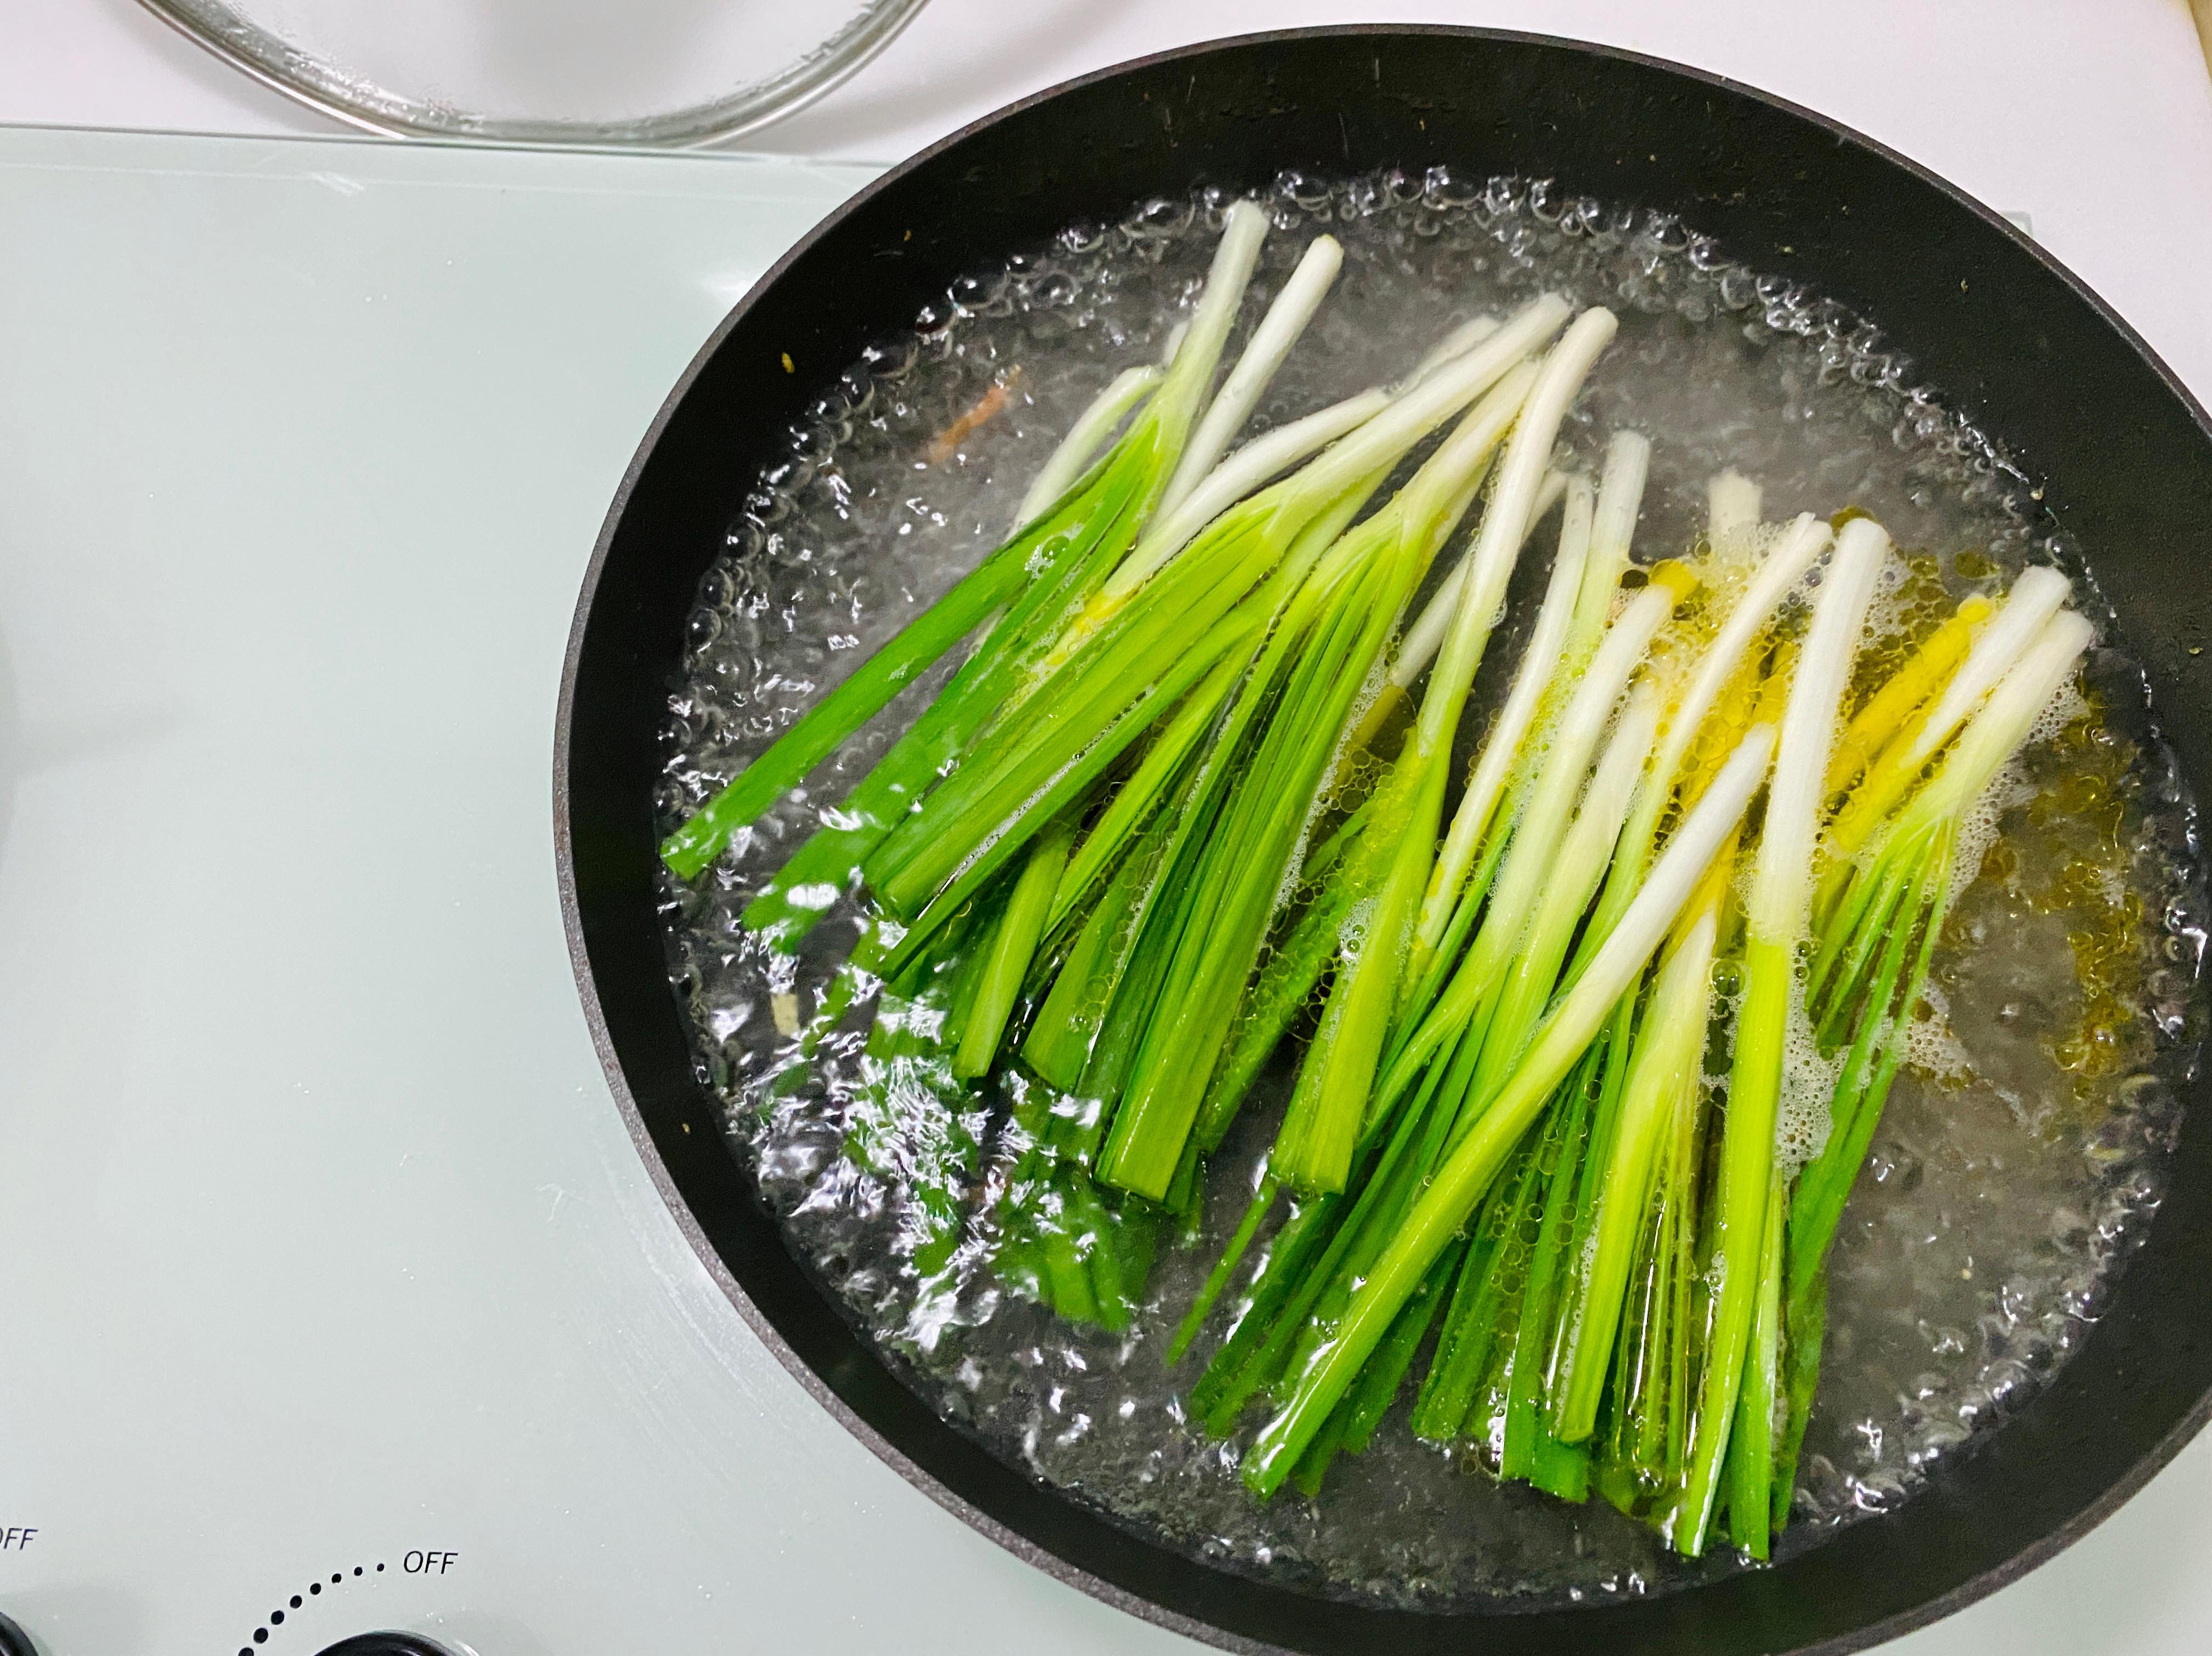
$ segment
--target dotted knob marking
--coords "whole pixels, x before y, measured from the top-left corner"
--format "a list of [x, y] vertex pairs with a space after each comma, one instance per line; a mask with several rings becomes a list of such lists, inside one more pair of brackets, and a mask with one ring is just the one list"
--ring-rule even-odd
[[[307, 1586], [305, 1596], [296, 1592], [290, 1596], [286, 1608], [279, 1608], [270, 1612], [264, 1625], [256, 1628], [251, 1635], [252, 1643], [240, 1647], [238, 1656], [258, 1656], [257, 1647], [266, 1646], [273, 1631], [286, 1623], [288, 1610], [295, 1611], [303, 1607], [306, 1598], [319, 1597], [326, 1591], [326, 1584], [319, 1579]], [[328, 1579], [327, 1586], [332, 1588], [341, 1586], [349, 1579], [345, 1571], [332, 1573]], [[361, 1578], [371, 1573], [367, 1567], [357, 1565], [351, 1569], [351, 1578]], [[386, 1563], [377, 1562], [373, 1573], [380, 1574], [386, 1571]]]

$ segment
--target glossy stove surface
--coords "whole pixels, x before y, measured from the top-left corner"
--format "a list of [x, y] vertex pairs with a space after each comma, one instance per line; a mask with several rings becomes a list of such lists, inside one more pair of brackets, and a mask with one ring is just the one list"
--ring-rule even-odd
[[[872, 168], [729, 157], [641, 157], [0, 129], [0, 1604], [43, 1656], [317, 1652], [372, 1630], [409, 1631], [482, 1656], [784, 1647], [820, 1652], [1165, 1651], [1183, 1643], [1020, 1564], [902, 1482], [811, 1401], [723, 1300], [665, 1210], [615, 1111], [580, 1011], [556, 903], [550, 792], [555, 696], [577, 587], [607, 502], [660, 397], [731, 301]], [[2212, 1641], [2189, 1565], [2212, 1551], [2212, 1447], [2200, 1442], [2105, 1531], [2016, 1588], [1897, 1647], [1917, 1656], [2199, 1650]]]

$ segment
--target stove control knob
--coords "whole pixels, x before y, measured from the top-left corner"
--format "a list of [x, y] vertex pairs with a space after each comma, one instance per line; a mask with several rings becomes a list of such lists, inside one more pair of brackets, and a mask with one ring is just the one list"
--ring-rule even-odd
[[40, 1656], [37, 1649], [16, 1623], [3, 1615], [0, 1615], [0, 1656]]
[[420, 1635], [404, 1633], [384, 1632], [355, 1636], [327, 1647], [319, 1656], [452, 1656], [446, 1648]]

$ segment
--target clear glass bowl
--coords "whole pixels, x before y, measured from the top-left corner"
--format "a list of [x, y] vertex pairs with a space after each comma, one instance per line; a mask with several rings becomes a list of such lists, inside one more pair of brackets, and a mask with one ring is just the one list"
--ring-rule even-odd
[[754, 129], [799, 108], [849, 76], [895, 37], [927, 0], [142, 0], [149, 9], [237, 67], [307, 105], [368, 130], [392, 135], [559, 143], [681, 146], [710, 143]]

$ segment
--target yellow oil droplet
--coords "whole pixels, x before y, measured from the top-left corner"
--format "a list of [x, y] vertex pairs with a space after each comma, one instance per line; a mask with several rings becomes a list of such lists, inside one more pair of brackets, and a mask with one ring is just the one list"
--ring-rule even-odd
[[2039, 785], [2027, 814], [2038, 832], [2057, 838], [2058, 853], [2039, 877], [2031, 876], [2014, 848], [2000, 838], [1982, 866], [2027, 913], [2063, 918], [2082, 1001], [2072, 1026], [2055, 1032], [2047, 1046], [2053, 1061], [2069, 1077], [2077, 1103], [2087, 1104], [2100, 1095], [2097, 1084], [2128, 1065], [2141, 1039], [2135, 1008], [2142, 986], [2146, 904], [2129, 879], [2132, 858], [2130, 824], [2135, 784], [2135, 749], [2109, 731], [2095, 702], [2052, 738], [2031, 779]]

